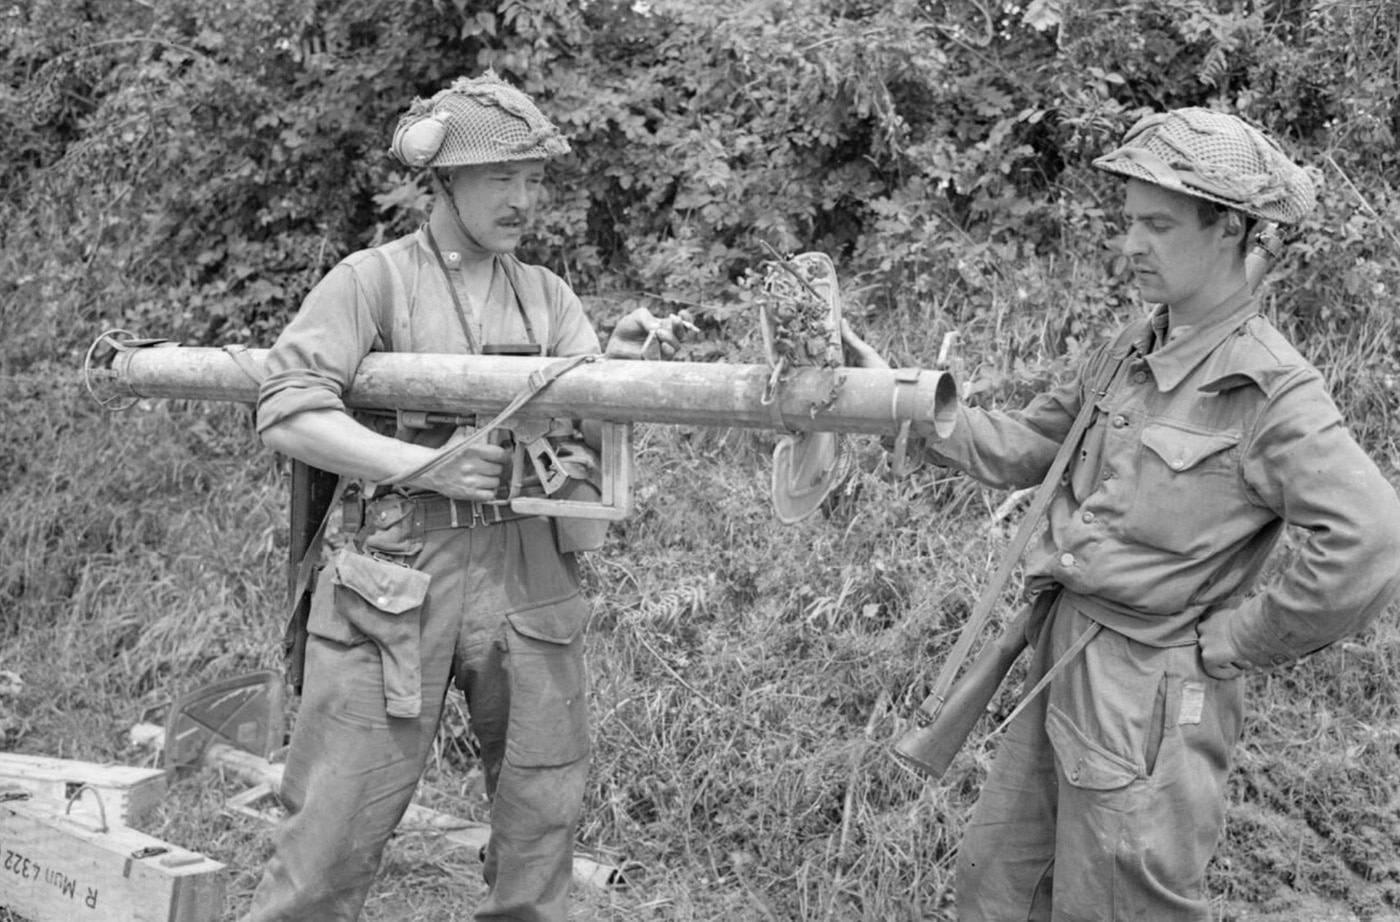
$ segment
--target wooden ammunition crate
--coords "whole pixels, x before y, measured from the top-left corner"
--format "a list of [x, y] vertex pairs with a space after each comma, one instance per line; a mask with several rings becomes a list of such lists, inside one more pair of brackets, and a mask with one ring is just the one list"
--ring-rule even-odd
[[76, 816], [68, 812], [70, 802], [43, 798], [0, 800], [0, 905], [34, 922], [215, 922], [222, 911], [225, 866], [206, 857], [121, 825], [104, 826], [89, 815]]
[[[102, 812], [112, 824], [135, 825], [163, 799], [166, 789], [166, 776], [163, 770], [119, 765], [101, 765], [90, 762], [0, 752], [0, 791], [17, 787], [37, 797], [62, 802], [74, 800], [70, 813], [101, 819]], [[76, 796], [84, 786], [97, 794], [86, 793]]]

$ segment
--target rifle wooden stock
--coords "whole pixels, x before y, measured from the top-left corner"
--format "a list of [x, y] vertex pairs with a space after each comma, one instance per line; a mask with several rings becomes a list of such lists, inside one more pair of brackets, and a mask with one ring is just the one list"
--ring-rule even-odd
[[[843, 368], [835, 372], [814, 367], [790, 369], [774, 388], [771, 367], [751, 364], [628, 361], [599, 359], [566, 371], [520, 409], [520, 418], [588, 418], [620, 423], [645, 422], [668, 424], [874, 434], [892, 434], [906, 419], [934, 427], [942, 435], [951, 430], [957, 407], [957, 388], [950, 374], [936, 370]], [[349, 408], [374, 410], [395, 409], [462, 414], [495, 414], [529, 386], [531, 377], [561, 359], [511, 356], [372, 353], [366, 356], [343, 400]], [[89, 387], [109, 391], [114, 398], [164, 398], [255, 403], [259, 384], [227, 350], [210, 347], [184, 347], [166, 344], [126, 348], [111, 342], [116, 348], [104, 366], [87, 368]], [[268, 350], [244, 349], [242, 359], [261, 370]]]
[[284, 652], [287, 682], [299, 695], [303, 686], [305, 650], [308, 638], [307, 627], [311, 597], [309, 587], [314, 585], [314, 579], [309, 579], [307, 586], [298, 586], [304, 559], [319, 552], [317, 536], [334, 500], [337, 479], [335, 475], [294, 459], [291, 466], [290, 501], [290, 535], [288, 561], [288, 580], [289, 602], [292, 611], [284, 636]]
[[1026, 630], [1033, 607], [1027, 604], [1000, 636], [986, 644], [952, 687], [944, 701], [925, 701], [920, 710], [933, 713], [930, 722], [904, 734], [895, 742], [894, 753], [905, 764], [934, 780], [941, 778], [983, 714], [1017, 658], [1027, 645]]

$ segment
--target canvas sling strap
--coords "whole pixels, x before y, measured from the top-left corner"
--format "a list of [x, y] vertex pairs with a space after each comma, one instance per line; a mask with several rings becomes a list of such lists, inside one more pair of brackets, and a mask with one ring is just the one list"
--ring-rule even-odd
[[[927, 722], [937, 716], [962, 666], [986, 623], [1030, 540], [1036, 533], [1049, 505], [1061, 487], [1061, 480], [1093, 416], [1097, 402], [1110, 392], [1128, 363], [1134, 347], [1128, 346], [1115, 358], [1100, 377], [1100, 385], [1090, 390], [1038, 489], [1029, 508], [991, 580], [984, 589], [937, 678], [932, 691], [922, 703], [916, 719]], [[1022, 700], [1011, 716], [1015, 716], [1087, 645], [1100, 626], [1095, 623], [1086, 630]], [[1115, 343], [1113, 352], [1117, 352], [1133, 328]], [[1010, 720], [1009, 716], [994, 732], [1000, 731]]]

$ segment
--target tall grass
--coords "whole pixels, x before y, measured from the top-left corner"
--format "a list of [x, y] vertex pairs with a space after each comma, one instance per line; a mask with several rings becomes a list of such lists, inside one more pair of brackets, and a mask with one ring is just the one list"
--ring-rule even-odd
[[112, 707], [121, 706], [133, 718], [142, 705], [207, 681], [211, 674], [233, 672], [271, 663], [268, 631], [280, 606], [280, 546], [285, 547], [284, 502], [271, 456], [261, 455], [251, 436], [246, 408], [166, 403], [139, 406], [119, 415], [104, 414], [79, 387], [61, 385], [6, 395], [7, 436], [0, 453], [0, 485], [9, 511], [0, 540], [0, 629], [7, 667], [23, 675], [25, 692], [15, 713], [28, 723], [24, 740], [64, 754], [113, 755]]

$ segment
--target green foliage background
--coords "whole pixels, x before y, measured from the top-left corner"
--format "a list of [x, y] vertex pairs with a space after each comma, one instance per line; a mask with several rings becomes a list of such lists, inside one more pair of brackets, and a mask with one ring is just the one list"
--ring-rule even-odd
[[[0, 487], [8, 517], [0, 533], [0, 668], [23, 675], [25, 691], [0, 695], [0, 748], [129, 761], [121, 734], [147, 704], [240, 669], [275, 665], [285, 533], [282, 471], [251, 435], [246, 409], [167, 403], [104, 416], [83, 391], [78, 373], [87, 344], [109, 327], [201, 345], [268, 345], [315, 281], [344, 254], [408, 231], [422, 220], [427, 189], [386, 155], [393, 124], [412, 99], [490, 65], [534, 95], [573, 140], [527, 254], [569, 279], [603, 331], [630, 307], [691, 308], [703, 329], [687, 360], [757, 360], [750, 278], [767, 251], [825, 250], [838, 262], [847, 317], [899, 363], [929, 366], [946, 331], [963, 336], [955, 370], [970, 401], [1015, 404], [1050, 382], [1138, 308], [1113, 250], [1119, 187], [1088, 165], [1143, 112], [1208, 104], [1268, 127], [1319, 180], [1319, 208], [1296, 230], [1264, 296], [1272, 315], [1327, 375], [1355, 434], [1396, 481], [1400, 359], [1394, 304], [1400, 285], [1400, 8], [1388, 0], [650, 0], [2, 0], [0, 13], [0, 331]], [[586, 567], [598, 598], [591, 642], [598, 756], [583, 840], [648, 864], [653, 902], [583, 906], [588, 919], [943, 919], [951, 850], [986, 756], [969, 752], [947, 790], [928, 791], [893, 767], [879, 749], [926, 690], [931, 670], [1005, 543], [988, 514], [1005, 498], [936, 470], [891, 483], [874, 447], [856, 441], [853, 475], [820, 517], [791, 530], [771, 523], [763, 482], [773, 435], [654, 427], [643, 434], [639, 512]], [[1262, 905], [1276, 892], [1338, 900], [1361, 918], [1382, 918], [1400, 902], [1394, 612], [1359, 643], [1254, 682], [1255, 722], [1241, 752], [1230, 830], [1211, 880], [1224, 900]], [[190, 826], [219, 793], [179, 788], [161, 833], [213, 842], [238, 869], [234, 905], [251, 889], [266, 836], [227, 819]], [[383, 918], [407, 919], [402, 900], [442, 883], [451, 899], [473, 899], [471, 886], [388, 876]], [[472, 761], [463, 728], [448, 728], [428, 790], [447, 788]], [[428, 897], [419, 919], [450, 917]]]

